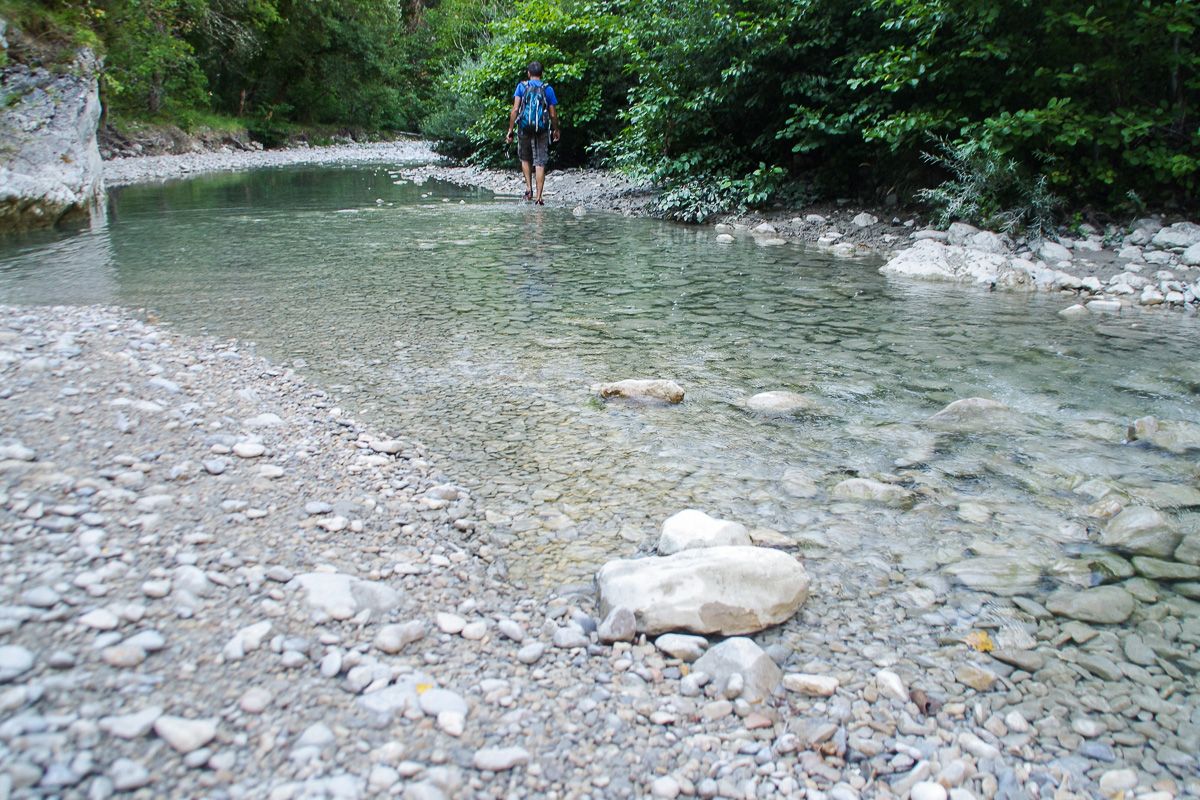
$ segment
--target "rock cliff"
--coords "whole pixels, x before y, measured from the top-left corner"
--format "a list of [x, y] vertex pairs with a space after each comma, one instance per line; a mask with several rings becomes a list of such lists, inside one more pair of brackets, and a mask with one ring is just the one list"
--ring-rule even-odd
[[[0, 70], [0, 233], [54, 225], [62, 219], [88, 213], [102, 198], [103, 187], [101, 159], [95, 134], [101, 111], [97, 83], [98, 61], [90, 50], [83, 49], [68, 68], [57, 71], [12, 62]], [[7, 52], [4, 21], [0, 19], [0, 47]]]

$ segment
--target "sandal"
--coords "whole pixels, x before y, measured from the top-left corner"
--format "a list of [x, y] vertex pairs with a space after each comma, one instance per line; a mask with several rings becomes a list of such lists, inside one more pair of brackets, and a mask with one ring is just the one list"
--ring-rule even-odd
[[529, 201], [533, 199], [533, 194], [532, 190], [526, 190], [523, 195], [523, 200]]
[[540, 206], [544, 206], [544, 201], [540, 199], [535, 201], [535, 204]]

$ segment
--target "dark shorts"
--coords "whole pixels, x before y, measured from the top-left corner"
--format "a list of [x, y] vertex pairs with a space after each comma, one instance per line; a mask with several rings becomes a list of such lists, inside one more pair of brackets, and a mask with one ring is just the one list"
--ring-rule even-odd
[[535, 166], [547, 166], [550, 137], [550, 131], [541, 133], [532, 135], [521, 132], [518, 136], [518, 155], [520, 160], [524, 162], [530, 162]]

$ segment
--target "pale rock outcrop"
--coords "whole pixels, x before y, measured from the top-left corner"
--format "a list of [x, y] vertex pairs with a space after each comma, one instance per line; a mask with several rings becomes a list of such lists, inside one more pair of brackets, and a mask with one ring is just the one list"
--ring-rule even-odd
[[742, 546], [724, 546], [686, 550], [669, 556], [610, 561], [596, 575], [602, 618], [614, 607], [626, 607], [634, 612], [638, 632], [653, 635], [679, 630], [705, 634], [737, 635], [751, 633], [780, 623], [792, 616], [807, 599], [810, 579], [799, 560], [779, 550]]
[[699, 510], [688, 509], [674, 514], [664, 522], [657, 548], [660, 555], [670, 555], [687, 549], [718, 546], [747, 546], [752, 544], [747, 528], [740, 523], [715, 518]]
[[84, 215], [101, 203], [103, 190], [102, 167], [96, 135], [101, 110], [97, 83], [98, 61], [90, 50], [81, 50], [70, 67], [59, 73], [18, 64], [7, 66], [0, 74], [0, 232], [51, 226], [66, 217]]
[[604, 399], [621, 398], [636, 400], [664, 402], [674, 404], [680, 403], [684, 398], [684, 391], [676, 382], [659, 379], [627, 379], [620, 381], [593, 385], [590, 389]]
[[962, 282], [985, 283], [994, 282], [1007, 264], [1007, 259], [995, 254], [970, 251], [960, 246], [943, 244], [932, 239], [920, 239], [911, 247], [899, 253], [886, 263], [880, 270], [884, 275]]

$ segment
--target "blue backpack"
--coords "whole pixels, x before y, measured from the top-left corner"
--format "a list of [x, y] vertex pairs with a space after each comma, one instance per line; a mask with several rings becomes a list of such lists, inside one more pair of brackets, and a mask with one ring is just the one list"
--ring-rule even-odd
[[540, 82], [536, 84], [528, 81], [524, 83], [525, 90], [521, 98], [521, 105], [518, 117], [519, 130], [528, 135], [538, 135], [548, 131], [550, 126], [549, 115], [549, 105], [547, 101], [545, 90], [545, 84]]

